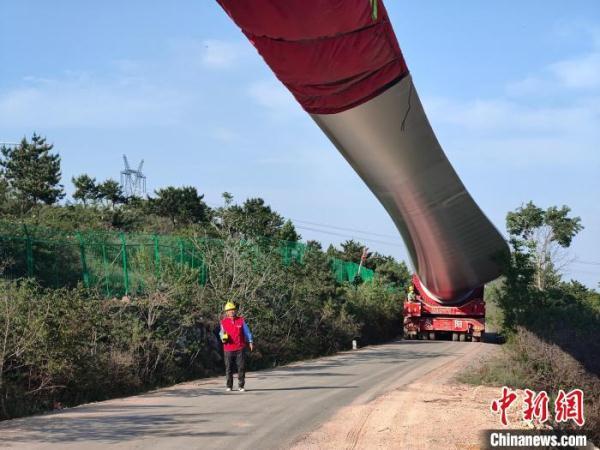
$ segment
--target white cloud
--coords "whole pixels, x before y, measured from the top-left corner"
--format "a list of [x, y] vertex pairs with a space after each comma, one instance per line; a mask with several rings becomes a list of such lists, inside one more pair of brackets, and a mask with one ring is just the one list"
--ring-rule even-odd
[[507, 93], [513, 96], [536, 95], [545, 95], [556, 98], [562, 94], [573, 95], [571, 91], [596, 90], [600, 87], [600, 28], [584, 27], [582, 31], [571, 26], [558, 30], [561, 40], [576, 38], [580, 40], [583, 33], [586, 44], [591, 46], [586, 53], [556, 61], [540, 69], [537, 74], [531, 74], [521, 80], [507, 84]]
[[531, 102], [520, 102], [503, 99], [493, 99], [469, 101], [462, 101], [450, 99], [434, 99], [424, 102], [433, 125], [446, 142], [451, 142], [455, 156], [460, 156], [485, 165], [491, 163], [506, 167], [545, 166], [580, 166], [584, 160], [589, 164], [600, 164], [600, 154], [597, 150], [597, 145], [600, 140], [600, 97], [586, 99], [574, 98], [572, 104], [551, 107], [538, 105]]
[[100, 128], [107, 127], [124, 128], [133, 126], [156, 125], [171, 125], [180, 120], [187, 98], [174, 90], [145, 83], [125, 77], [101, 80], [84, 73], [76, 74], [71, 73], [60, 79], [41, 79], [30, 78], [24, 86], [5, 92], [0, 92], [0, 123], [7, 127], [23, 128], [78, 127]]
[[504, 135], [545, 133], [547, 137], [572, 132], [589, 134], [595, 131], [600, 120], [600, 97], [586, 99], [573, 98], [572, 103], [556, 106], [543, 106], [530, 102], [520, 102], [503, 98], [463, 101], [444, 98], [428, 99], [424, 101], [428, 113], [434, 122], [451, 124], [478, 134], [491, 135], [503, 134]]
[[540, 76], [528, 76], [520, 80], [508, 83], [506, 87], [506, 92], [509, 96], [516, 97], [535, 95], [541, 96], [550, 95], [556, 95], [557, 84], [555, 80], [546, 79]]
[[543, 165], [548, 167], [581, 166], [583, 160], [588, 166], [600, 164], [600, 154], [597, 149], [600, 138], [600, 56], [599, 43], [592, 39], [586, 39], [594, 46], [588, 53], [554, 62], [519, 80], [507, 84], [505, 94], [495, 98], [473, 99], [432, 98], [423, 100], [433, 124], [450, 140], [455, 148], [460, 148], [463, 155], [473, 160], [508, 166], [536, 166]]
[[584, 89], [592, 89], [600, 87], [600, 52], [595, 52], [576, 58], [561, 61], [551, 65], [550, 69], [559, 81], [567, 88]]
[[255, 82], [249, 86], [248, 93], [251, 98], [261, 106], [265, 108], [276, 117], [280, 117], [292, 115], [296, 115], [303, 112], [301, 108], [292, 95], [282, 83], [274, 79], [272, 80], [264, 80]]
[[[163, 54], [158, 54], [155, 60], [120, 59], [110, 62], [110, 69], [99, 76], [94, 73], [67, 71], [53, 77], [25, 76], [20, 85], [9, 90], [0, 89], [0, 124], [4, 127], [26, 128], [78, 127], [97, 128], [122, 128], [136, 126], [174, 126], [185, 122], [191, 110], [197, 110], [203, 103], [198, 99], [210, 96], [206, 90], [197, 88], [197, 82], [209, 76], [208, 69], [231, 68], [245, 53], [243, 42], [232, 42], [188, 39], [169, 41]], [[213, 138], [223, 141], [230, 141], [235, 137], [230, 131], [222, 129], [214, 131]]]

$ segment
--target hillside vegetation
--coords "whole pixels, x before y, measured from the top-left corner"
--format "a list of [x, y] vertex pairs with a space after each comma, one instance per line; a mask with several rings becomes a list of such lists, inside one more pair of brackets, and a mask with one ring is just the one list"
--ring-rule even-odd
[[310, 358], [350, 348], [353, 338], [364, 344], [384, 341], [401, 333], [402, 293], [410, 277], [406, 264], [376, 253], [369, 255], [362, 276], [355, 277], [352, 264], [359, 262], [364, 245], [351, 240], [325, 251], [317, 241], [303, 243], [292, 222], [283, 218], [258, 197], [237, 204], [230, 193], [223, 193], [223, 206], [210, 209], [195, 187], [163, 187], [146, 198], [126, 198], [114, 180], [98, 181], [86, 174], [73, 178], [74, 197], [67, 200], [60, 178], [60, 158], [46, 141], [37, 135], [12, 149], [2, 148], [0, 187], [0, 261], [0, 418], [5, 419], [54, 408], [120, 396], [197, 377], [220, 373], [223, 359], [217, 333], [223, 304], [233, 299], [252, 328], [258, 349], [250, 356], [250, 368], [268, 367], [303, 358]]

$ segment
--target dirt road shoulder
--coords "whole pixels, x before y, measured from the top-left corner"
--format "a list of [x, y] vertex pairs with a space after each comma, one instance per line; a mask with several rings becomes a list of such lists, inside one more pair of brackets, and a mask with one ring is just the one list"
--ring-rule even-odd
[[464, 368], [478, 358], [486, 358], [499, 349], [496, 345], [471, 343], [472, 347], [464, 356], [428, 373], [417, 381], [405, 386], [395, 388], [372, 401], [364, 404], [353, 404], [342, 409], [326, 423], [296, 441], [293, 448], [297, 450], [314, 449], [384, 449], [451, 449], [480, 448], [479, 432], [484, 429], [497, 428], [499, 424], [498, 417], [494, 416], [490, 410], [491, 401], [498, 396], [498, 388], [462, 384], [455, 380], [456, 375]]

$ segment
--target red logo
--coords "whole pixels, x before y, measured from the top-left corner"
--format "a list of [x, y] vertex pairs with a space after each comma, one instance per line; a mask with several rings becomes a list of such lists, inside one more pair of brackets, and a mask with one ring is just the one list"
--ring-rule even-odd
[[566, 422], [569, 420], [573, 420], [577, 425], [582, 426], [585, 422], [583, 410], [583, 391], [580, 389], [574, 389], [566, 394], [563, 390], [559, 390], [559, 393], [555, 401], [556, 421], [559, 422]]
[[543, 423], [547, 421], [549, 417], [549, 409], [548, 405], [549, 399], [548, 395], [546, 391], [542, 391], [537, 394], [533, 391], [529, 389], [525, 389], [525, 396], [524, 400], [525, 404], [523, 419], [529, 421], [536, 419], [541, 423]]
[[499, 399], [492, 402], [491, 408], [493, 412], [501, 412], [501, 422], [505, 425], [509, 424], [506, 415], [506, 411], [517, 398], [517, 395], [508, 388], [505, 385], [502, 389], [502, 397]]
[[[584, 411], [584, 395], [582, 389], [574, 389], [567, 393], [560, 389], [558, 395], [554, 403], [555, 422], [566, 422], [572, 419], [578, 426], [582, 426], [585, 422]], [[523, 420], [528, 421], [536, 420], [543, 424], [549, 420], [549, 397], [546, 391], [541, 391], [538, 393], [529, 389], [525, 389], [523, 399], [524, 406], [523, 410]], [[518, 398], [517, 392], [505, 386], [502, 389], [502, 394], [500, 398], [493, 401], [491, 405], [492, 412], [496, 413], [500, 413], [502, 425], [508, 425], [507, 414], [507, 410]]]

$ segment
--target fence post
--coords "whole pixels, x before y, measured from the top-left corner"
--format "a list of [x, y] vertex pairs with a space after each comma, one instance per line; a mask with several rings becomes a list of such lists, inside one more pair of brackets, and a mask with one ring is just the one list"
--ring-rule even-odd
[[[205, 262], [205, 258], [206, 254], [207, 253], [202, 251], [202, 247], [198, 248], [200, 254], [199, 257], [199, 270], [199, 284], [203, 286], [206, 285], [207, 277], [207, 268]], [[205, 244], [205, 240], [204, 239], [200, 239], [200, 245]]]
[[122, 259], [123, 271], [125, 290], [125, 294], [128, 295], [129, 293], [129, 279], [127, 263], [127, 250], [125, 237], [124, 233], [120, 233], [122, 252]]
[[159, 241], [158, 237], [155, 233], [153, 236], [154, 246], [154, 259], [156, 274], [157, 282], [160, 278], [160, 260]]
[[33, 257], [32, 240], [27, 228], [27, 227], [24, 223], [22, 226], [26, 237], [26, 259], [27, 273], [28, 277], [33, 277]]
[[106, 251], [106, 244], [103, 240], [102, 245], [102, 255], [104, 274], [106, 287], [107, 297], [110, 297], [110, 289], [109, 278], [108, 265]]
[[77, 238], [79, 242], [80, 253], [80, 257], [82, 266], [82, 272], [84, 285], [87, 289], [90, 287], [89, 278], [89, 274], [86, 261], [86, 257], [84, 244], [83, 239], [79, 231], [77, 234]]

